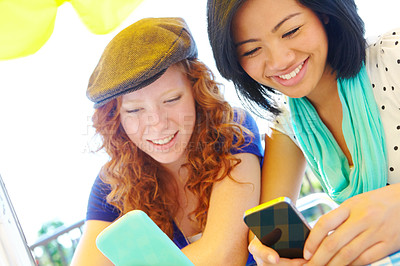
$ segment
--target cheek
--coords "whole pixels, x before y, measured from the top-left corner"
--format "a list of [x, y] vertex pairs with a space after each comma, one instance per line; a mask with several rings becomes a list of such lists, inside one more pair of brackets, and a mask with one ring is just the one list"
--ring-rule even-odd
[[121, 118], [121, 123], [127, 135], [131, 138], [131, 135], [134, 135], [139, 133], [140, 125], [140, 120], [135, 118], [129, 117], [123, 117], [125, 118]]
[[252, 78], [257, 81], [258, 80], [260, 80], [263, 76], [263, 70], [261, 61], [256, 58], [250, 58], [252, 59], [248, 59], [240, 60], [239, 62], [244, 71]]
[[182, 127], [185, 132], [192, 131], [196, 120], [196, 117], [195, 112], [186, 112], [188, 113], [183, 113], [183, 114], [179, 116], [179, 120]]
[[309, 38], [303, 39], [302, 47], [308, 47], [312, 53], [313, 50], [314, 51], [318, 51], [320, 52], [322, 57], [326, 57], [327, 56], [328, 48], [328, 41], [325, 29], [318, 19], [316, 19], [315, 23], [315, 27], [311, 30], [307, 36]]
[[181, 127], [186, 133], [191, 133], [193, 129], [194, 125], [196, 121], [196, 112], [195, 105], [194, 101], [190, 101], [189, 103], [185, 104], [184, 108], [182, 108], [179, 112], [178, 110], [178, 115], [177, 120], [178, 120]]

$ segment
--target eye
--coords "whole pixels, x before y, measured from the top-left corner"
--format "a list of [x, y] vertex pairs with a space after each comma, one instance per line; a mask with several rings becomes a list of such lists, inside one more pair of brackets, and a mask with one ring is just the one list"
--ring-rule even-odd
[[256, 55], [254, 54], [262, 48], [258, 47], [256, 48], [244, 53], [242, 56], [246, 57], [250, 57]]
[[300, 27], [298, 27], [282, 35], [282, 39], [283, 38], [289, 37], [288, 38], [292, 37], [295, 33], [299, 31]]
[[174, 97], [172, 98], [164, 101], [164, 103], [171, 103], [179, 100], [180, 98], [181, 100], [182, 95], [178, 95], [180, 96]]
[[126, 112], [130, 114], [135, 113], [137, 113], [143, 109], [144, 108], [138, 108], [134, 109], [126, 110]]

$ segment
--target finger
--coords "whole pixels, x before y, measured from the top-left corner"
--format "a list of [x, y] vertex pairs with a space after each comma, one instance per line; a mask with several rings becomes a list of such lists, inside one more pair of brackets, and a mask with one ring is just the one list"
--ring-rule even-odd
[[[309, 264], [312, 265], [325, 265], [341, 253], [341, 257], [335, 259], [339, 261], [346, 260], [347, 264], [357, 258], [361, 252], [360, 250], [367, 248], [373, 244], [371, 243], [363, 243], [362, 241], [366, 237], [361, 237], [358, 241], [356, 239], [364, 233], [367, 229], [367, 225], [361, 224], [356, 220], [353, 219], [352, 221], [348, 220], [342, 224], [332, 233], [324, 238], [312, 257]], [[358, 252], [352, 254], [351, 252], [353, 248], [356, 248]], [[358, 247], [354, 247], [350, 244], [353, 240]], [[340, 263], [335, 265], [341, 265]]]
[[262, 261], [262, 259], [254, 257], [254, 259], [256, 263], [257, 266], [266, 266], [267, 264]]
[[358, 257], [378, 243], [378, 242], [373, 235], [375, 235], [369, 230], [363, 232], [357, 236], [339, 250], [335, 256], [330, 260], [329, 265], [348, 265], [357, 259]]
[[363, 252], [358, 258], [351, 263], [353, 265], [365, 265], [370, 264], [379, 260], [397, 251], [398, 250], [393, 250], [389, 249], [387, 243], [383, 242], [379, 242]]
[[250, 243], [249, 246], [249, 250], [250, 252], [253, 256], [258, 266], [276, 265], [280, 265], [297, 266], [304, 265], [307, 261], [303, 259], [292, 259], [280, 258], [277, 252], [274, 250], [262, 244], [256, 236]]
[[271, 265], [288, 266], [301, 266], [308, 262], [303, 259], [289, 259], [281, 258], [278, 264], [273, 264], [267, 263], [264, 261], [260, 260], [256, 260], [257, 266], [266, 266]]
[[252, 254], [257, 263], [257, 265], [267, 265], [264, 263], [274, 264], [278, 263], [280, 258], [279, 259], [279, 254], [274, 250], [262, 244], [260, 240], [256, 237], [250, 242], [250, 243], [248, 247], [249, 252]]
[[332, 230], [334, 230], [348, 219], [350, 213], [348, 208], [340, 206], [338, 208], [322, 216], [315, 225], [311, 231], [306, 241], [304, 248], [304, 258], [309, 261], [317, 250], [321, 243], [327, 236]]

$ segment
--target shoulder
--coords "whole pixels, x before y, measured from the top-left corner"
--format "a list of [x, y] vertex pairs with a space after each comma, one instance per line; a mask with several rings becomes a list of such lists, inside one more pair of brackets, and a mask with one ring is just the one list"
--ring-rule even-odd
[[377, 36], [371, 36], [367, 38], [367, 51], [382, 48], [400, 49], [400, 42], [399, 44], [400, 36], [400, 28], [395, 28], [382, 34]]
[[111, 188], [109, 184], [104, 183], [99, 174], [96, 178], [93, 185], [91, 190], [91, 194], [104, 198], [111, 192]]
[[254, 118], [248, 111], [241, 108], [235, 107], [234, 109], [233, 107], [234, 115], [234, 119], [233, 117], [234, 122], [238, 123], [250, 130], [252, 131], [255, 130], [258, 134], [258, 130], [259, 132], [257, 124]]
[[98, 175], [93, 185], [89, 196], [87, 212], [86, 219], [89, 220], [98, 220], [110, 222], [114, 221], [119, 215], [119, 211], [113, 206], [107, 202], [107, 196], [111, 191], [110, 185], [106, 184], [101, 179]]
[[241, 153], [251, 153], [256, 155], [261, 158], [263, 155], [264, 151], [263, 147], [261, 143], [261, 138], [257, 123], [253, 116], [247, 111], [243, 109], [239, 108], [234, 108], [234, 122], [238, 123], [245, 127], [250, 132], [243, 132], [245, 143], [237, 150], [234, 149], [230, 151], [234, 154]]
[[371, 37], [367, 39], [366, 60], [366, 67], [369, 75], [372, 80], [377, 79], [384, 79], [390, 82], [400, 83], [400, 75], [398, 74], [400, 70], [400, 27], [387, 32], [379, 36], [375, 37]]
[[295, 136], [292, 123], [291, 120], [291, 115], [288, 101], [288, 97], [284, 95], [281, 95], [277, 100], [279, 111], [280, 109], [281, 113], [275, 117], [271, 127], [275, 130], [286, 135], [298, 146], [300, 146], [299, 145]]
[[392, 105], [395, 107], [399, 104], [395, 102], [400, 98], [400, 28], [390, 31], [375, 38], [369, 38], [368, 46], [366, 50], [366, 67], [373, 89], [374, 96], [377, 103], [382, 109]]

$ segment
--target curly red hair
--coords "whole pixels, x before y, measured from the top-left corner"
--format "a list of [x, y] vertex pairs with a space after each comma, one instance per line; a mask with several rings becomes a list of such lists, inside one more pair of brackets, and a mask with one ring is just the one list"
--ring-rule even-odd
[[[156, 161], [134, 145], [125, 132], [120, 122], [120, 116], [121, 96], [96, 110], [93, 116], [93, 125], [103, 141], [100, 149], [104, 148], [111, 158], [103, 167], [100, 175], [103, 181], [111, 186], [111, 192], [107, 197], [107, 201], [118, 209], [122, 215], [134, 209], [140, 209], [146, 212], [163, 231], [172, 238], [173, 230], [172, 222], [179, 207], [176, 200], [178, 191], [175, 183], [172, 194], [170, 188], [167, 193], [167, 181], [170, 185], [172, 178], [169, 172]], [[232, 108], [224, 99], [220, 92], [218, 84], [208, 67], [197, 60], [184, 60], [178, 63], [186, 74], [192, 85], [193, 93], [196, 105], [196, 124], [187, 149], [187, 161], [182, 167], [187, 168], [189, 177], [185, 187], [199, 198], [199, 203], [193, 213], [198, 222], [201, 229], [205, 227], [211, 192], [213, 184], [230, 175], [232, 169], [241, 162], [231, 154], [231, 148], [237, 148], [244, 143], [243, 131], [249, 132], [238, 123], [233, 122], [234, 113]]]

